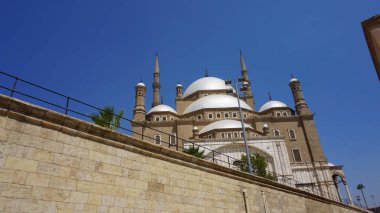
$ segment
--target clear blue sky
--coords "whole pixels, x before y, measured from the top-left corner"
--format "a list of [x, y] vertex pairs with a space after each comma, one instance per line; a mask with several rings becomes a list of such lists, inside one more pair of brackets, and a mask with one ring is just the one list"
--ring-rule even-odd
[[380, 12], [380, 1], [367, 0], [303, 1], [206, 1], [202, 0], [182, 1], [127, 1], [123, 0], [105, 1], [21, 1], [1, 0], [0, 5], [0, 69], [29, 80], [99, 106], [112, 105], [125, 110], [131, 118], [134, 99], [134, 87], [141, 77], [148, 86], [147, 104], [148, 110], [152, 100], [151, 87], [155, 51], [159, 52], [162, 89], [165, 103], [174, 107], [175, 85], [179, 82], [186, 86], [203, 75], [207, 66], [210, 75], [232, 80], [239, 76], [239, 49], [243, 50], [258, 107], [267, 101], [267, 92], [271, 91], [273, 98], [294, 106], [288, 84], [290, 73], [294, 73], [301, 81], [308, 104], [316, 114], [315, 118], [321, 141], [329, 161], [338, 164], [343, 164], [353, 195], [359, 194], [354, 185], [360, 183], [365, 184], [368, 203], [372, 205], [370, 194], [374, 194], [380, 204], [380, 141], [379, 137], [380, 125], [380, 87], [364, 38], [360, 22]]

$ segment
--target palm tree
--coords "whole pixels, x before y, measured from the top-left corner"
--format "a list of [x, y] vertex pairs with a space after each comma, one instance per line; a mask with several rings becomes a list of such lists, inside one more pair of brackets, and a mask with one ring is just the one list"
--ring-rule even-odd
[[366, 187], [362, 184], [358, 184], [357, 186], [357, 190], [360, 190], [362, 194], [367, 210], [368, 208], [368, 207], [364, 194], [363, 189]]
[[[268, 164], [266, 159], [264, 156], [257, 153], [258, 154], [251, 154], [251, 161], [252, 165], [253, 173], [254, 174], [258, 176], [266, 178], [272, 180], [276, 179], [275, 178], [271, 173], [267, 172], [267, 168]], [[240, 162], [240, 170], [246, 172], [248, 172], [248, 165], [246, 155], [242, 154]]]
[[115, 112], [114, 107], [110, 106], [105, 106], [104, 108], [97, 113], [93, 113], [89, 115], [91, 119], [94, 123], [106, 128], [113, 129], [113, 130], [119, 128], [120, 126], [120, 120], [123, 115], [124, 115], [124, 111], [122, 110], [117, 113]]
[[187, 149], [184, 149], [183, 152], [187, 154], [192, 155], [198, 158], [204, 159], [206, 157], [203, 154], [205, 150], [201, 151], [199, 151], [199, 147], [195, 148], [196, 147], [191, 147]]

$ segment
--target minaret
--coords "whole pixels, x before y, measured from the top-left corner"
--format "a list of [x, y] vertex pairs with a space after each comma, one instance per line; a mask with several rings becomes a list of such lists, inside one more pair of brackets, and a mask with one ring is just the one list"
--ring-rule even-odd
[[135, 104], [133, 112], [133, 120], [136, 121], [145, 121], [145, 116], [146, 112], [145, 107], [145, 97], [146, 87], [144, 83], [140, 82], [135, 87]]
[[176, 98], [182, 98], [183, 92], [183, 87], [179, 82], [176, 87]]
[[153, 99], [152, 108], [160, 104], [160, 85], [159, 80], [160, 76], [159, 69], [158, 55], [156, 52], [155, 60], [154, 73], [153, 75], [154, 81], [152, 85], [153, 89]]
[[301, 115], [312, 114], [304, 98], [304, 97], [301, 86], [300, 81], [297, 79], [292, 75], [291, 77], [292, 77], [289, 83], [289, 85], [291, 89], [293, 95], [295, 106], [296, 111], [298, 115]]
[[[244, 91], [244, 99], [247, 104], [254, 110], [255, 109], [255, 105], [251, 89], [251, 85], [249, 85]], [[250, 83], [248, 76], [248, 72], [245, 64], [244, 57], [241, 50], [240, 51], [240, 58], [241, 72], [242, 78], [246, 81]]]

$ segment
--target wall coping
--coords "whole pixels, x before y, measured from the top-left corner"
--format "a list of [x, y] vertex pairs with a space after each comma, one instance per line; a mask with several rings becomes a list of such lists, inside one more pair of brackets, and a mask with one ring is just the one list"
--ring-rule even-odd
[[150, 157], [156, 158], [173, 163], [234, 179], [257, 185], [262, 187], [269, 188], [304, 197], [310, 199], [329, 204], [338, 206], [360, 212], [368, 212], [354, 206], [349, 206], [327, 198], [285, 185], [266, 179], [216, 164], [206, 160], [200, 159], [190, 155], [145, 141], [91, 123], [45, 108], [14, 98], [0, 94], [0, 116], [12, 118], [22, 122], [36, 125], [61, 132], [67, 134], [90, 140], [117, 148], [124, 149], [132, 152]]

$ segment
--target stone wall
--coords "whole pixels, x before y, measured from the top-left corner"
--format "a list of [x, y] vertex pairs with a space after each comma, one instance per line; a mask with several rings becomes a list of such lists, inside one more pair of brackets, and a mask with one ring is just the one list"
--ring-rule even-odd
[[0, 212], [247, 212], [269, 212], [361, 212], [360, 209], [343, 205], [337, 202], [267, 180], [227, 168], [168, 149], [102, 128], [92, 124], [5, 96], [0, 95]]

